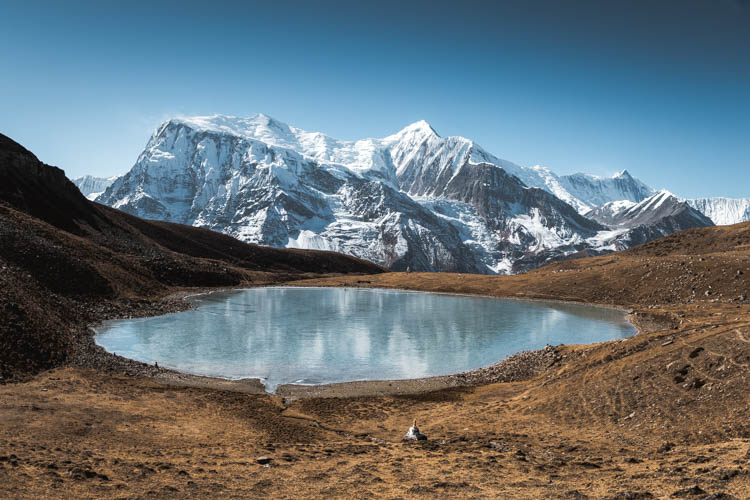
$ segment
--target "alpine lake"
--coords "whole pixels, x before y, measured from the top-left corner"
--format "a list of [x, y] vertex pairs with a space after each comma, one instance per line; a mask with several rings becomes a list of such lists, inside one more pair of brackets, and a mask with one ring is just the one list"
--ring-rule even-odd
[[548, 344], [586, 344], [630, 337], [637, 332], [623, 311], [595, 306], [552, 302], [528, 301], [376, 289], [271, 287], [218, 292], [191, 297], [195, 307], [186, 311], [153, 317], [108, 321], [98, 328], [95, 341], [108, 351], [136, 360], [193, 374], [233, 379], [259, 378], [271, 393], [281, 384], [324, 384], [344, 381], [409, 379], [462, 372], [494, 364], [515, 353], [542, 348]]

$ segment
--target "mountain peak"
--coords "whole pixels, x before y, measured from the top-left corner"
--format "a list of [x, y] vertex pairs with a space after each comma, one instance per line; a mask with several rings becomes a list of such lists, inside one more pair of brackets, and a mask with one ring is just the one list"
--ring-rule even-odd
[[167, 124], [174, 124], [183, 125], [196, 130], [246, 137], [259, 138], [270, 140], [275, 144], [285, 145], [293, 134], [290, 126], [266, 114], [259, 113], [251, 117], [245, 118], [235, 116], [218, 114], [201, 116], [177, 117], [168, 120], [158, 131], [164, 130]]
[[662, 189], [639, 202], [638, 204], [631, 207], [626, 213], [637, 213], [644, 212], [648, 210], [654, 211], [666, 203], [668, 205], [673, 205], [679, 201], [676, 196], [666, 189]]
[[280, 121], [274, 118], [269, 115], [262, 113], [258, 113], [248, 121], [253, 121], [262, 123], [271, 126], [277, 126], [289, 128], [287, 124]]
[[612, 178], [618, 179], [616, 178], [632, 178], [632, 175], [628, 172], [627, 168], [622, 170], [614, 174]]
[[409, 125], [402, 129], [400, 133], [405, 133], [409, 132], [414, 133], [420, 133], [440, 137], [438, 133], [434, 129], [426, 120], [420, 120]]
[[677, 198], [673, 193], [666, 189], [661, 189], [653, 196], [663, 198], [667, 198], [672, 197]]

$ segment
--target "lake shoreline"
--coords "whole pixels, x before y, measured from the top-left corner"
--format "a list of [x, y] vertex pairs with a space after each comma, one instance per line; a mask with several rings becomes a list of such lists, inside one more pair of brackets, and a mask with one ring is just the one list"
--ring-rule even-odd
[[[462, 387], [475, 387], [493, 383], [522, 381], [537, 375], [559, 360], [559, 350], [554, 346], [533, 350], [519, 351], [491, 365], [457, 373], [408, 379], [359, 380], [321, 384], [279, 384], [274, 392], [267, 392], [261, 378], [247, 378], [235, 379], [194, 374], [161, 366], [153, 365], [121, 356], [106, 350], [95, 341], [97, 327], [106, 321], [128, 318], [109, 317], [88, 326], [88, 337], [80, 340], [73, 365], [78, 367], [103, 369], [111, 372], [120, 372], [130, 376], [143, 377], [168, 386], [201, 388], [252, 394], [267, 394], [289, 401], [302, 398], [327, 398], [373, 396], [391, 396], [417, 394]], [[626, 319], [637, 331], [629, 338], [579, 345], [584, 346], [623, 342], [654, 329], [646, 326], [654, 321], [647, 320], [642, 313], [636, 315], [632, 308], [610, 304], [587, 303], [579, 301], [533, 297], [518, 297], [371, 286], [332, 285], [308, 284], [304, 281], [293, 282], [288, 285], [275, 283], [266, 285], [227, 287], [216, 289], [205, 288], [177, 291], [158, 302], [159, 306], [156, 315], [147, 314], [148, 308], [136, 317], [154, 317], [190, 309], [198, 305], [191, 299], [199, 296], [227, 292], [237, 292], [259, 288], [336, 288], [392, 291], [462, 297], [567, 304], [618, 310], [626, 313]]]

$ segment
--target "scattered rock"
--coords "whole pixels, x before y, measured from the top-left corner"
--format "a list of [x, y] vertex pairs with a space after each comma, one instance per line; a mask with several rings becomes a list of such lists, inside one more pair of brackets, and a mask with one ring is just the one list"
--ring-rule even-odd
[[672, 450], [675, 446], [675, 444], [671, 442], [666, 442], [660, 446], [657, 450], [658, 453], [666, 453]]
[[705, 385], [706, 381], [702, 379], [698, 378], [695, 378], [690, 385], [690, 389], [691, 388], [699, 389]]
[[547, 344], [545, 348], [533, 351], [524, 351], [516, 354], [494, 365], [454, 376], [467, 384], [478, 383], [512, 382], [526, 380], [542, 373], [551, 367], [561, 362], [563, 357], [557, 348]]
[[417, 484], [410, 487], [407, 491], [407, 493], [414, 494], [433, 494], [435, 491], [435, 489], [431, 487]]
[[590, 461], [580, 461], [576, 462], [573, 462], [573, 465], [591, 469], [600, 469], [601, 467], [600, 465]]
[[637, 491], [625, 490], [627, 491], [620, 492], [609, 498], [612, 500], [644, 500], [654, 498], [650, 492], [646, 491]]
[[689, 358], [692, 358], [690, 359], [697, 357], [704, 349], [703, 347], [699, 347], [695, 349], [689, 354]]
[[589, 498], [588, 496], [582, 493], [578, 490], [571, 490], [567, 492], [566, 492], [564, 496], [564, 498], [574, 500], [585, 500]]
[[692, 486], [675, 491], [671, 496], [674, 497], [687, 497], [691, 496], [704, 495], [706, 492], [701, 488], [697, 484]]
[[506, 447], [500, 442], [495, 440], [491, 440], [488, 444], [487, 447], [495, 450], [501, 452], [505, 452], [509, 451], [507, 447]]
[[68, 476], [74, 479], [79, 480], [98, 478], [105, 481], [109, 481], [109, 477], [104, 474], [100, 474], [88, 468], [84, 467], [74, 467], [68, 471]]
[[433, 484], [433, 488], [446, 489], [453, 489], [466, 488], [470, 485], [466, 482], [455, 483], [443, 481], [441, 482], [437, 482]]
[[261, 457], [256, 458], [256, 463], [260, 464], [261, 465], [266, 465], [271, 463], [273, 459], [269, 457], [265, 456], [261, 456]]
[[716, 476], [723, 481], [728, 481], [736, 476], [741, 472], [737, 469], [721, 469], [716, 472]]

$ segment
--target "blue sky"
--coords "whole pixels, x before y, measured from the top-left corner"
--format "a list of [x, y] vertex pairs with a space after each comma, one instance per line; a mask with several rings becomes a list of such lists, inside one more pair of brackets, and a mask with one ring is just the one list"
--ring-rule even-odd
[[261, 112], [304, 129], [320, 131], [341, 139], [385, 136], [418, 119], [426, 119], [442, 135], [465, 135], [500, 157], [524, 165], [544, 164], [561, 174], [579, 171], [608, 175], [624, 168], [654, 187], [665, 187], [682, 196], [750, 196], [750, 2], [743, 0], [620, 1], [428, 2], [221, 2], [41, 2], [0, 0], [0, 130], [32, 150], [44, 161], [62, 167], [71, 178], [86, 173], [109, 175], [129, 170], [157, 124], [171, 116], [220, 113], [246, 117]]

